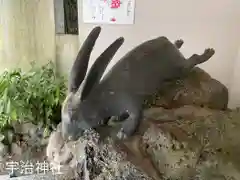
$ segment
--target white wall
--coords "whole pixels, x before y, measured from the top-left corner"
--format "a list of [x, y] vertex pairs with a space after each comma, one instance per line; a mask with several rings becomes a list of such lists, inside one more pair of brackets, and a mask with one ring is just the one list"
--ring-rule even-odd
[[232, 108], [236, 107], [240, 107], [240, 46], [238, 49], [238, 53], [236, 57], [235, 56], [235, 61], [233, 70], [233, 74], [230, 80], [230, 89], [229, 87], [230, 93], [230, 98], [229, 107]]
[[[216, 54], [207, 62], [201, 65], [199, 65], [215, 78], [219, 80], [229, 88], [233, 87], [232, 86], [234, 67], [238, 70], [236, 67], [240, 60], [240, 56], [237, 57], [240, 44], [240, 0], [221, 0], [215, 1], [203, 0], [199, 1], [187, 0], [182, 1], [174, 0], [167, 1], [161, 0], [136, 0], [136, 6], [135, 25], [102, 25], [102, 32], [96, 44], [92, 57], [91, 64], [102, 51], [113, 41], [120, 36], [126, 37], [123, 45], [108, 68], [108, 69], [125, 53], [136, 45], [147, 39], [159, 36], [167, 36], [171, 41], [181, 38], [185, 41], [185, 45], [180, 49], [187, 58], [194, 53], [202, 53], [205, 48], [211, 47], [216, 50]], [[85, 39], [89, 32], [95, 25], [91, 24], [83, 24], [81, 9], [82, 0], [79, 0], [79, 16], [80, 42]], [[240, 84], [234, 87], [234, 97], [236, 94], [240, 97]], [[235, 78], [240, 76], [237, 71], [234, 76]], [[234, 101], [236, 98], [230, 98]]]

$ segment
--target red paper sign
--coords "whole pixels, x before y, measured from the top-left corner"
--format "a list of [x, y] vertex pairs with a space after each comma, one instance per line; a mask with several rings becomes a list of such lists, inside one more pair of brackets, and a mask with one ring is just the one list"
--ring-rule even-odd
[[120, 7], [120, 3], [121, 4], [120, 0], [112, 0], [111, 4], [111, 8], [115, 9]]

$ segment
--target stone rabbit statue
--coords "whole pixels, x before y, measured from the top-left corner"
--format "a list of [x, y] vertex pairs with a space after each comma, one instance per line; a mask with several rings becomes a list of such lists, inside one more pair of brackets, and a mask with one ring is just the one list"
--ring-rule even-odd
[[[164, 82], [168, 81], [175, 80], [185, 75], [195, 66], [208, 60], [214, 55], [215, 51], [209, 48], [201, 55], [193, 54], [190, 58], [186, 59], [179, 50], [183, 43], [182, 39], [171, 43], [166, 37], [162, 36], [144, 42], [134, 48], [121, 58], [102, 79], [102, 76], [109, 62], [125, 40], [121, 37], [114, 41], [99, 57], [94, 63], [85, 78], [88, 65], [89, 58], [95, 42], [99, 35], [101, 28], [96, 26], [91, 32], [83, 44], [77, 57], [73, 65], [69, 81], [69, 91], [62, 108], [62, 131], [65, 138], [76, 139], [81, 136], [84, 130], [106, 124], [111, 116], [120, 116], [127, 113], [128, 117], [122, 122], [122, 126], [116, 136], [120, 139], [124, 139], [134, 134], [138, 128], [140, 123], [143, 118], [143, 104], [145, 97], [152, 94], [161, 87]], [[84, 80], [82, 87], [81, 93], [79, 87]]]

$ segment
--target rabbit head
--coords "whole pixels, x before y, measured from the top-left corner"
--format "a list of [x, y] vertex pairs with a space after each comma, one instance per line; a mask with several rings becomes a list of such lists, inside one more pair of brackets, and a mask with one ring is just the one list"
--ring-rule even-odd
[[[110, 61], [113, 57], [124, 41], [123, 37], [116, 39], [96, 60], [91, 67], [86, 77], [86, 74], [91, 53], [97, 39], [100, 33], [101, 29], [98, 25], [90, 33], [87, 37], [80, 49], [80, 50], [72, 67], [70, 74], [68, 89], [68, 93], [66, 98], [62, 106], [62, 112], [61, 116], [62, 122], [62, 134], [64, 139], [68, 139], [75, 140], [81, 136], [84, 130], [92, 128], [97, 126], [101, 120], [98, 116], [98, 109], [94, 108], [94, 104], [88, 101], [88, 96], [93, 88], [99, 83], [102, 76], [106, 68]], [[82, 82], [85, 81], [85, 83]]]

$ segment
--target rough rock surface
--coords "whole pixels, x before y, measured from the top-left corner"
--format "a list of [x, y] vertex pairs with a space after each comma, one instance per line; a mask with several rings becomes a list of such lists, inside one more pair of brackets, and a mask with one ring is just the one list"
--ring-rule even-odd
[[[151, 121], [153, 130], [148, 130], [148, 136], [151, 141], [145, 140], [143, 144], [148, 145], [147, 153], [148, 152], [158, 169], [165, 177], [169, 177], [173, 179], [181, 178], [184, 179], [199, 179], [203, 180], [212, 179], [240, 179], [240, 163], [238, 154], [240, 150], [240, 144], [238, 140], [240, 133], [240, 121], [239, 123], [240, 113], [238, 110], [230, 111], [220, 111], [191, 106], [185, 106], [174, 110], [156, 109], [151, 109], [146, 112], [146, 116], [153, 118], [154, 116], [155, 122]], [[163, 144], [163, 140], [157, 140], [158, 134], [164, 131], [167, 140]], [[165, 120], [167, 116], [176, 120], [170, 123], [159, 123], [163, 117], [163, 115]], [[163, 145], [167, 142], [167, 150]], [[154, 150], [153, 146], [161, 146]], [[144, 139], [145, 135], [140, 138]]]
[[[175, 180], [180, 179], [186, 180], [191, 179], [207, 180], [212, 179], [227, 179], [236, 180], [240, 179], [240, 161], [239, 157], [240, 147], [239, 139], [240, 133], [240, 110], [226, 111], [215, 110], [194, 106], [184, 106], [179, 108], [168, 110], [161, 108], [152, 108], [145, 111], [145, 119], [141, 125], [137, 134], [130, 139], [120, 142], [113, 139], [99, 143], [100, 141], [95, 141], [90, 147], [94, 155], [90, 156], [86, 152], [86, 147], [87, 141], [82, 139], [75, 142], [65, 142], [58, 154], [54, 161], [62, 162], [67, 168], [69, 164], [72, 168], [72, 172], [80, 171], [82, 172], [84, 168], [84, 163], [91, 162], [98, 164], [98, 170], [94, 169], [95, 179], [124, 179], [120, 177], [125, 173], [125, 179], [129, 179], [131, 174], [135, 176], [141, 173], [141, 177], [158, 180], [167, 179]], [[117, 128], [104, 127], [98, 133], [109, 132], [109, 134], [117, 132]], [[64, 151], [71, 157], [69, 161], [59, 158]], [[85, 174], [91, 175], [91, 168], [85, 166]], [[68, 145], [69, 149], [67, 151], [62, 148], [68, 144], [75, 143], [77, 148], [72, 145]], [[50, 140], [48, 148], [52, 148]], [[91, 161], [88, 157], [94, 157]], [[129, 174], [129, 169], [133, 169]]]
[[[125, 160], [125, 156], [124, 152], [116, 151], [113, 144], [111, 139], [104, 139], [104, 142], [100, 140], [97, 132], [93, 131], [89, 131], [85, 132], [85, 135], [76, 141], [66, 142], [62, 143], [62, 138], [60, 134], [59, 128], [57, 131], [52, 133], [49, 140], [49, 144], [47, 148], [47, 152], [48, 160], [57, 167], [61, 166], [61, 173], [65, 173], [64, 178], [68, 178], [84, 179], [107, 180], [122, 179], [132, 179], [132, 178], [141, 180], [148, 179], [150, 180], [151, 178], [137, 168], [130, 162]], [[60, 142], [60, 146], [58, 143], [55, 142]]]
[[223, 110], [227, 108], [228, 102], [228, 89], [221, 83], [215, 79], [211, 78], [211, 76], [203, 70], [197, 67], [195, 67], [186, 77], [181, 79], [177, 81], [172, 81], [160, 87], [162, 90], [158, 92], [152, 97], [149, 98], [146, 102], [146, 106], [149, 107], [155, 106], [168, 108], [168, 109], [180, 107], [184, 105], [195, 105], [203, 107], [207, 107], [209, 108]]
[[44, 161], [46, 156], [45, 149], [48, 142], [48, 138], [44, 136], [44, 131], [41, 125], [35, 125], [31, 123], [19, 123], [14, 123], [12, 128], [5, 129], [0, 136], [0, 174], [9, 174], [11, 170], [7, 164], [14, 162], [17, 167], [13, 168], [15, 169], [14, 174], [18, 176], [25, 175], [21, 171], [21, 163], [25, 163], [30, 162], [36, 164], [37, 161], [42, 162]]

